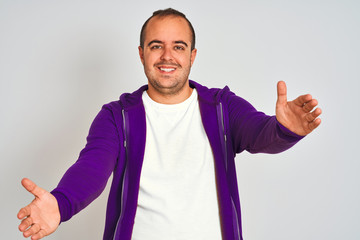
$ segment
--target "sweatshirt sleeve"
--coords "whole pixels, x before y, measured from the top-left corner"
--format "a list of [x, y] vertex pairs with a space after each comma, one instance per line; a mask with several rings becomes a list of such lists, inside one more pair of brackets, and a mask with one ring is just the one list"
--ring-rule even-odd
[[114, 169], [119, 155], [120, 139], [119, 128], [116, 123], [114, 113], [109, 106], [105, 104], [94, 120], [90, 128], [85, 148], [81, 151], [78, 159], [66, 172], [55, 189], [51, 192], [57, 199], [61, 216], [61, 222], [69, 220], [74, 215], [84, 208], [100, 195], [105, 187], [109, 177]]
[[245, 150], [251, 153], [279, 153], [288, 149], [294, 145], [304, 137], [302, 137], [292, 132], [278, 122], [275, 116], [269, 116], [256, 110], [250, 103], [230, 92], [227, 97], [227, 106], [229, 113], [230, 136], [232, 140], [234, 152], [239, 153]]

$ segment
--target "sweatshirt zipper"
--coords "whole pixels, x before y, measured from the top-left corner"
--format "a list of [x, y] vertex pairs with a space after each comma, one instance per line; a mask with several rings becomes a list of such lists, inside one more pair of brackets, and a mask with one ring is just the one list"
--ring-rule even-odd
[[[225, 169], [227, 173], [227, 137], [225, 129], [224, 118], [222, 103], [220, 102], [219, 101], [220, 109], [221, 121], [222, 131], [224, 139], [224, 151]], [[238, 219], [238, 216], [233, 198], [230, 195], [232, 207], [232, 211], [235, 215], [233, 218], [235, 217], [235, 223], [233, 220], [234, 234], [237, 238], [236, 239], [242, 240], [242, 238], [240, 234]]]
[[127, 140], [127, 132], [126, 125], [125, 110], [123, 109], [122, 108], [123, 125], [124, 139], [125, 157], [126, 155], [125, 164], [124, 175], [122, 183], [121, 200], [121, 210], [120, 215], [117, 222], [113, 237], [113, 240], [117, 239], [116, 238], [116, 235], [120, 222], [124, 215], [124, 205], [125, 199], [124, 195], [125, 181], [127, 177], [127, 171], [128, 159]]
[[235, 227], [234, 232], [234, 233], [237, 237], [237, 239], [242, 240], [242, 238], [240, 234], [238, 219], [238, 215], [236, 209], [235, 204], [232, 197], [231, 198], [232, 205], [233, 211], [234, 213], [235, 211], [235, 223], [233, 224], [237, 225], [233, 227]]
[[220, 101], [220, 118], [221, 122], [222, 130], [224, 141], [224, 145], [225, 165], [226, 173], [227, 171], [227, 167], [228, 169], [227, 164], [227, 136], [226, 136], [224, 120], [223, 111], [222, 103]]

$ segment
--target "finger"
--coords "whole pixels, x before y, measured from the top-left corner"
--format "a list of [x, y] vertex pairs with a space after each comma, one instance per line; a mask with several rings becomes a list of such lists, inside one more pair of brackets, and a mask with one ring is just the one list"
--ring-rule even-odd
[[33, 223], [33, 221], [31, 217], [27, 217], [29, 218], [25, 218], [24, 221], [23, 219], [20, 225], [19, 226], [19, 230], [22, 232], [26, 231], [26, 229], [28, 229]]
[[23, 233], [23, 236], [27, 238], [28, 237], [33, 235], [37, 233], [41, 230], [41, 228], [39, 224], [35, 224], [31, 226], [27, 231]]
[[311, 122], [315, 120], [321, 113], [322, 112], [320, 108], [315, 109], [313, 112], [308, 113], [305, 117], [308, 122]]
[[277, 84], [277, 103], [280, 104], [286, 104], [287, 102], [287, 89], [286, 85], [284, 81], [279, 81]]
[[19, 210], [18, 215], [17, 214], [18, 219], [22, 219], [30, 215], [31, 211], [31, 209], [29, 205]]
[[312, 131], [318, 127], [321, 123], [321, 120], [322, 119], [318, 118], [313, 121], [314, 122], [309, 123], [309, 127], [311, 131]]
[[42, 229], [39, 231], [31, 237], [31, 240], [37, 240], [42, 238], [46, 236], [47, 236], [46, 231]]
[[305, 117], [307, 122], [312, 122], [315, 118], [312, 113], [308, 113]]
[[24, 188], [31, 193], [36, 197], [38, 197], [45, 193], [45, 190], [39, 187], [32, 181], [30, 179], [24, 178], [21, 182]]
[[313, 115], [314, 119], [320, 116], [322, 112], [321, 108], [316, 108], [311, 114]]
[[311, 101], [312, 100], [312, 96], [309, 94], [304, 94], [306, 95], [302, 95], [298, 97], [294, 100], [294, 103], [298, 106], [303, 107], [304, 105], [305, 104]]
[[315, 107], [318, 105], [318, 101], [316, 99], [312, 99], [312, 100], [308, 102], [303, 105], [303, 110], [306, 112], [311, 112], [314, 108]]

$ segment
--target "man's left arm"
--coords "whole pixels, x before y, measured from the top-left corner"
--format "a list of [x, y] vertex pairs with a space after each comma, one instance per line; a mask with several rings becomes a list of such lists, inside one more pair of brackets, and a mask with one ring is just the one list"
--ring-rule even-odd
[[277, 87], [278, 97], [276, 105], [276, 116], [270, 116], [258, 111], [249, 103], [245, 100], [231, 92], [227, 94], [225, 98], [226, 108], [229, 113], [229, 132], [234, 153], [239, 153], [245, 150], [251, 153], [278, 153], [286, 150], [294, 145], [306, 135], [318, 127], [321, 121], [318, 117], [321, 113], [321, 108], [316, 108], [317, 100], [313, 99], [310, 94], [300, 96], [292, 101], [287, 102], [286, 86], [284, 82], [280, 81]]

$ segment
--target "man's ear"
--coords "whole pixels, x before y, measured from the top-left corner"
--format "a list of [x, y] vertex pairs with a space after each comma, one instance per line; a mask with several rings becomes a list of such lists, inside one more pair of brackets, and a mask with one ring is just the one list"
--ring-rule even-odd
[[144, 66], [144, 59], [143, 50], [141, 46], [138, 47], [139, 53], [139, 55], [142, 63]]
[[195, 59], [197, 53], [197, 49], [195, 47], [191, 52], [191, 60], [190, 58], [191, 62], [191, 66], [192, 66]]

